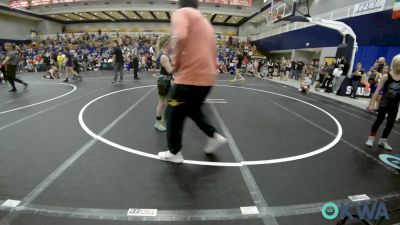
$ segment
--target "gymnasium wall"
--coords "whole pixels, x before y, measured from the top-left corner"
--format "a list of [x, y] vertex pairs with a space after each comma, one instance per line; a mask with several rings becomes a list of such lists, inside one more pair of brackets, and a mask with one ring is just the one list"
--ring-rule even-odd
[[327, 48], [323, 48], [321, 49], [320, 58], [320, 62], [323, 62], [326, 57], [334, 57], [336, 56], [337, 48], [338, 47], [325, 47]]
[[[352, 27], [358, 38], [358, 44], [361, 46], [377, 45], [388, 46], [400, 46], [400, 21], [391, 19], [392, 10], [387, 10], [377, 13], [345, 19], [341, 21]], [[312, 26], [306, 28], [284, 33], [259, 40], [255, 41], [256, 46], [263, 51], [272, 51], [290, 49], [299, 49], [306, 48], [306, 43], [310, 43], [307, 48], [335, 47], [340, 43], [342, 39], [340, 34], [333, 30], [318, 26]]]
[[35, 20], [31, 20], [10, 15], [0, 14], [0, 40], [26, 40], [31, 33], [31, 29], [35, 30], [40, 33], [45, 34], [54, 34], [58, 32], [61, 33], [62, 29], [62, 24], [50, 21], [39, 19]]
[[[344, 1], [324, 0], [309, 0], [310, 4], [310, 12], [311, 16], [323, 14], [329, 12], [333, 10], [342, 8], [347, 7], [367, 0], [348, 0]], [[269, 28], [265, 20], [259, 23], [246, 22], [239, 27], [239, 35], [244, 36], [255, 35], [266, 31], [272, 28]], [[387, 9], [393, 8], [395, 0], [386, 0], [385, 7]], [[303, 12], [305, 6], [302, 6], [303, 9], [301, 11]]]
[[[331, 11], [335, 9], [338, 9], [353, 5], [359, 3], [367, 1], [365, 0], [344, 0], [340, 1], [330, 0], [312, 0], [310, 6], [310, 14], [313, 16], [325, 13]], [[393, 7], [395, 0], [386, 0], [385, 8], [391, 7]]]
[[[127, 32], [169, 32], [171, 27], [170, 22], [164, 23], [142, 22], [108, 22], [106, 23], [87, 23], [69, 24], [65, 25], [66, 32], [96, 32], [100, 29], [106, 32], [112, 31]], [[230, 26], [214, 26], [216, 32], [219, 33], [236, 36], [238, 32], [238, 28]]]
[[36, 29], [37, 25], [37, 22], [24, 19], [7, 15], [1, 14], [0, 15], [0, 39], [21, 40], [25, 40], [27, 36], [28, 35], [29, 35], [32, 28]]
[[275, 60], [279, 60], [283, 57], [287, 58], [291, 58], [291, 57], [293, 53], [292, 51], [285, 51], [287, 52], [282, 52], [266, 53], [265, 56], [269, 59]]
[[38, 24], [37, 28], [38, 32], [42, 33], [43, 34], [51, 34], [62, 33], [62, 29], [63, 25], [62, 24], [50, 21], [42, 20], [44, 21], [39, 21]]
[[390, 64], [392, 59], [395, 55], [400, 54], [400, 46], [360, 46], [356, 54], [355, 59], [355, 64], [360, 63], [362, 63], [365, 69], [370, 69], [373, 65], [376, 60], [380, 57], [385, 57], [387, 61], [388, 64]]
[[293, 52], [291, 58], [294, 59], [299, 59], [303, 60], [304, 63], [310, 63], [315, 59], [320, 59], [320, 54], [314, 51], [296, 50], [294, 51]]
[[258, 27], [259, 25], [255, 23], [245, 22], [247, 23], [245, 23], [239, 27], [239, 35], [242, 36], [246, 36], [253, 35], [259, 33], [258, 31]]

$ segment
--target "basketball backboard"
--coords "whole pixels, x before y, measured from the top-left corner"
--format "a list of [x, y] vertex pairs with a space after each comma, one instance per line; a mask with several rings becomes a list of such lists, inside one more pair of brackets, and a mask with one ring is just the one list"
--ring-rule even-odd
[[273, 17], [273, 18], [272, 22], [275, 23], [282, 20], [295, 14], [296, 4], [295, 0], [273, 0], [272, 3], [270, 12]]
[[268, 23], [272, 24], [273, 23], [277, 23], [281, 21], [289, 21], [289, 17], [290, 18], [297, 15], [302, 16], [310, 16], [309, 13], [309, 5], [308, 0], [272, 0], [271, 6], [267, 15], [267, 19]]

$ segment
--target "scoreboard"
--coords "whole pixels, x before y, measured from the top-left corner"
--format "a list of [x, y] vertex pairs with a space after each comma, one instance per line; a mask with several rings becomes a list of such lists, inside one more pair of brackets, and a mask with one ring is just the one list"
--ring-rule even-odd
[[31, 0], [31, 6], [34, 6], [47, 5], [51, 4], [51, 0]]
[[13, 8], [25, 8], [29, 7], [29, 1], [27, 0], [10, 0], [9, 3], [10, 7]]
[[[34, 6], [50, 5], [55, 4], [72, 3], [85, 2], [89, 2], [98, 1], [96, 0], [9, 0], [10, 9], [11, 8], [27, 8], [31, 6], [36, 7]], [[211, 3], [227, 5], [251, 6], [252, 4], [252, 0], [199, 0], [199, 2], [207, 3]], [[176, 0], [171, 0], [174, 1], [178, 1]]]
[[46, 5], [57, 4], [68, 3], [83, 2], [98, 1], [96, 0], [9, 0], [9, 4], [11, 8], [27, 8], [30, 6], [37, 6]]

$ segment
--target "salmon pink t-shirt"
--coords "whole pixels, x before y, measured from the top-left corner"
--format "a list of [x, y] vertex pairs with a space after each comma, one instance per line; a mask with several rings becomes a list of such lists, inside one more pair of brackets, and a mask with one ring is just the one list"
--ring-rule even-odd
[[173, 15], [171, 21], [172, 25], [173, 35], [177, 40], [178, 44], [177, 45], [174, 68], [175, 72], [175, 84], [180, 84], [200, 86], [211, 86], [214, 84], [217, 74], [216, 70], [217, 66], [217, 53], [214, 29], [208, 20], [195, 8], [186, 7], [177, 10]]

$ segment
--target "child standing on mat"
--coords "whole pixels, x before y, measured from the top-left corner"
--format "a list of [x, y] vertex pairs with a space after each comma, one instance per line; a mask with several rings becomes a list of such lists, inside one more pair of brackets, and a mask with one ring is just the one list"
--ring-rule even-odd
[[[380, 81], [376, 91], [372, 96], [373, 100], [371, 102], [375, 102], [381, 92], [383, 88], [385, 91], [379, 105], [377, 118], [370, 132], [366, 145], [370, 147], [374, 145], [375, 136], [380, 126], [385, 119], [387, 114], [387, 122], [386, 127], [381, 138], [378, 143], [380, 146], [389, 151], [392, 151], [392, 147], [387, 143], [387, 139], [394, 125], [395, 121], [398, 111], [400, 99], [400, 54], [393, 58], [391, 66], [391, 72], [383, 76]], [[370, 112], [375, 110], [373, 103], [371, 103], [369, 107]]]
[[157, 131], [164, 132], [167, 131], [165, 127], [162, 123], [162, 117], [164, 113], [165, 108], [167, 104], [167, 98], [168, 94], [171, 84], [173, 69], [170, 58], [168, 55], [168, 48], [170, 40], [170, 35], [163, 35], [158, 40], [157, 47], [160, 54], [160, 63], [161, 65], [160, 74], [158, 78], [157, 83], [159, 97], [159, 101], [156, 110], [156, 121], [154, 126]]
[[239, 53], [237, 56], [237, 58], [235, 62], [236, 66], [235, 64], [235, 69], [234, 73], [235, 75], [234, 80], [231, 81], [234, 82], [235, 82], [239, 80], [240, 81], [244, 82], [245, 80], [245, 79], [241, 74], [241, 70], [244, 58], [244, 56], [243, 55]]

